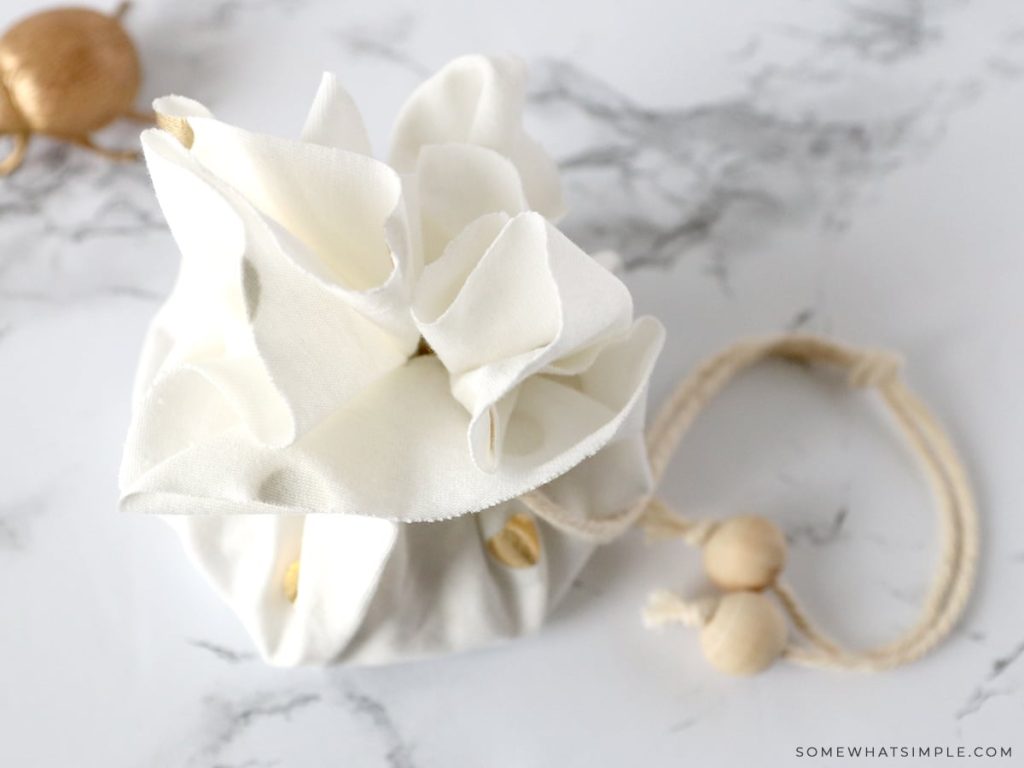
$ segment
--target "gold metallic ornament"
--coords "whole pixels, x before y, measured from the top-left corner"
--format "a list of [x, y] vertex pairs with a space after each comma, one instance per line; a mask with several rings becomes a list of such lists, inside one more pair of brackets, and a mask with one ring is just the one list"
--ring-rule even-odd
[[523, 513], [516, 513], [509, 518], [502, 529], [494, 536], [487, 540], [487, 549], [494, 558], [510, 568], [527, 568], [535, 565], [539, 562], [541, 554], [541, 544], [540, 537], [536, 524], [530, 515]]
[[95, 144], [89, 134], [120, 118], [151, 122], [152, 115], [137, 112], [132, 108], [142, 79], [136, 48], [119, 21], [129, 6], [125, 1], [111, 16], [84, 8], [60, 8], [38, 13], [18, 22], [0, 38], [0, 135], [10, 136], [14, 148], [0, 163], [0, 175], [7, 175], [22, 163], [32, 134], [41, 134], [73, 143], [114, 160], [137, 160], [138, 152], [106, 149]]

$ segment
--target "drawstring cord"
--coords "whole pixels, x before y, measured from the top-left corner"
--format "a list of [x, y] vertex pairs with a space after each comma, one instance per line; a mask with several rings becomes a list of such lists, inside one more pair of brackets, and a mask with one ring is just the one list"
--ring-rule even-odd
[[[876, 389], [923, 467], [938, 503], [942, 536], [941, 555], [920, 619], [894, 642], [873, 649], [854, 651], [845, 648], [818, 629], [789, 588], [777, 578], [784, 559], [784, 543], [769, 522], [756, 517], [722, 521], [690, 520], [676, 513], [652, 493], [618, 515], [593, 520], [572, 514], [539, 489], [519, 497], [534, 514], [560, 530], [597, 543], [611, 541], [638, 524], [654, 537], [676, 537], [703, 551], [713, 581], [729, 590], [721, 597], [688, 601], [662, 590], [652, 594], [644, 616], [649, 626], [677, 623], [702, 627], [701, 643], [710, 660], [722, 670], [746, 675], [767, 667], [777, 656], [810, 667], [872, 671], [908, 664], [930, 651], [949, 634], [964, 610], [973, 585], [978, 553], [978, 514], [964, 467], [944, 430], [921, 401], [900, 378], [900, 360], [888, 351], [854, 348], [811, 335], [788, 335], [736, 343], [703, 363], [678, 385], [654, 420], [645, 438], [655, 488], [683, 436], [708, 403], [738, 374], [764, 360], [778, 358], [806, 364], [823, 363], [846, 370], [850, 386]], [[803, 642], [788, 639], [780, 608]]]

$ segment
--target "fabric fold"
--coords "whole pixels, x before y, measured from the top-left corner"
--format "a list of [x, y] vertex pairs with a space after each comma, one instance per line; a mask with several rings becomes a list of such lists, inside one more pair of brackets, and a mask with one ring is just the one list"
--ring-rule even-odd
[[416, 89], [399, 114], [393, 138], [390, 159], [391, 165], [401, 172], [411, 172], [415, 167], [422, 148], [435, 144], [460, 143], [477, 145], [495, 150], [513, 163], [522, 179], [530, 208], [553, 220], [563, 216], [564, 206], [557, 166], [538, 144], [522, 128], [522, 118], [525, 102], [525, 68], [520, 60], [509, 58], [477, 56], [465, 56], [454, 60]]
[[358, 108], [348, 93], [341, 85], [333, 73], [324, 72], [321, 81], [301, 133], [302, 141], [349, 151], [366, 156], [372, 156], [371, 142]]
[[[524, 384], [506, 434], [504, 457], [493, 472], [481, 472], [465, 444], [470, 421], [465, 409], [451, 396], [448, 372], [433, 355], [417, 357], [388, 375], [287, 447], [269, 447], [257, 441], [239, 420], [200, 441], [194, 441], [146, 470], [123, 478], [122, 507], [128, 511], [175, 514], [288, 514], [318, 512], [362, 515], [406, 522], [433, 522], [483, 510], [550, 482], [619, 437], [630, 413], [644, 402], [647, 381], [662, 341], [662, 328], [645, 317], [620, 341], [609, 343], [595, 370], [615, 374], [610, 382], [593, 383], [584, 372], [577, 381], [544, 376], [533, 377]], [[294, 491], [283, 504], [280, 497], [266, 498], [264, 491], [268, 476], [287, 477]]]
[[[606, 343], [625, 337], [632, 323], [632, 300], [625, 286], [539, 215], [528, 211], [511, 219], [486, 217], [469, 230], [472, 236], [457, 239], [440, 260], [428, 266], [418, 288], [414, 310], [419, 330], [451, 374], [453, 396], [470, 412], [469, 445], [476, 466], [492, 472], [500, 462], [507, 429], [517, 406], [512, 392], [533, 375], [573, 377], [591, 367]], [[576, 430], [568, 410], [553, 423], [570, 434]], [[486, 247], [476, 233], [495, 230], [499, 224], [503, 224]]]
[[[232, 339], [250, 344], [243, 354], [257, 357], [291, 416], [291, 426], [271, 434], [256, 430], [261, 439], [278, 446], [292, 441], [389, 370], [404, 363], [413, 352], [419, 336], [410, 319], [401, 252], [407, 245], [393, 246], [405, 228], [400, 183], [390, 170], [379, 171], [378, 183], [362, 188], [354, 178], [346, 189], [316, 200], [328, 204], [326, 213], [314, 214], [284, 199], [281, 189], [306, 183], [295, 175], [325, 160], [338, 179], [370, 169], [377, 173], [382, 164], [346, 151], [318, 147], [304, 165], [266, 163], [259, 183], [249, 183], [263, 155], [306, 154], [299, 146], [246, 133], [207, 118], [189, 118], [195, 140], [190, 151], [161, 131], [147, 131], [142, 140], [157, 194], [179, 242], [195, 243], [197, 248], [217, 247], [217, 264], [230, 259], [230, 274], [221, 280], [229, 302], [209, 297], [209, 261], [195, 259], [183, 265], [182, 276], [195, 274], [195, 279], [180, 280], [174, 301], [183, 311], [162, 313], [161, 321], [177, 325], [165, 338], [175, 338], [173, 356], [180, 361], [188, 358], [181, 337], [212, 355], [217, 348], [215, 326], [204, 313], [233, 308]], [[365, 197], [359, 219], [370, 241], [349, 249], [331, 233], [345, 224], [331, 218], [330, 209], [344, 209], [351, 194]], [[365, 266], [339, 277], [323, 254], [340, 253], [347, 262], [365, 258]], [[322, 167], [318, 184], [337, 186]], [[367, 224], [366, 211], [376, 211], [377, 225]], [[217, 234], [231, 228], [233, 242], [216, 245], [228, 236]], [[260, 407], [250, 402], [242, 410], [252, 413]], [[252, 393], [266, 393], [263, 381]], [[234, 349], [220, 352], [228, 358], [237, 353]], [[247, 197], [236, 186], [247, 186]], [[362, 288], [342, 284], [346, 279]]]

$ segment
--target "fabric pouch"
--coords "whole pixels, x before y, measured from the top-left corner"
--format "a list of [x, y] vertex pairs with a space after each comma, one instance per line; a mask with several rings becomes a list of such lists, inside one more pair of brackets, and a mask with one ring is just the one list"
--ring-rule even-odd
[[191, 559], [238, 615], [270, 664], [377, 663], [465, 649], [534, 630], [542, 624], [590, 554], [592, 546], [535, 518], [518, 497], [539, 488], [580, 520], [612, 516], [652, 490], [643, 432], [647, 384], [664, 336], [657, 320], [635, 317], [629, 292], [616, 277], [557, 230], [563, 202], [555, 164], [523, 130], [524, 72], [517, 61], [469, 56], [452, 62], [415, 91], [399, 115], [388, 164], [373, 158], [365, 128], [351, 99], [329, 74], [321, 83], [299, 141], [259, 135], [217, 120], [204, 106], [179, 96], [157, 100], [158, 127], [142, 134], [145, 156], [162, 209], [183, 257], [177, 283], [150, 327], [140, 365], [120, 480], [123, 509], [161, 515], [179, 535]]

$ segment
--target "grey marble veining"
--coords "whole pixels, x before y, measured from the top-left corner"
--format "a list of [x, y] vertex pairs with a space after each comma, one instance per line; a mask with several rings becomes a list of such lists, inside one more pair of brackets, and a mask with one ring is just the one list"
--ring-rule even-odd
[[[730, 253], [747, 248], [772, 227], [807, 221], [831, 229], [844, 227], [859, 192], [908, 162], [920, 161], [943, 131], [952, 114], [1004, 77], [1014, 77], [1024, 55], [1018, 35], [1003, 35], [993, 41], [996, 52], [975, 71], [957, 72], [953, 81], [926, 72], [917, 98], [893, 100], [882, 114], [836, 116], [815, 106], [843, 81], [876, 74], [880, 70], [959, 46], [945, 34], [944, 4], [896, 3], [892, 9], [874, 9], [848, 4], [836, 29], [820, 31], [792, 24], [754, 36], [736, 55], [746, 85], [739, 93], [674, 109], [647, 108], [569, 61], [544, 61], [531, 99], [536, 108], [570, 122], [582, 117], [584, 141], [560, 160], [572, 191], [585, 203], [569, 229], [582, 242], [623, 252], [627, 268], [669, 264], [703, 246], [709, 248], [707, 268], [727, 287]], [[766, 60], [762, 50], [778, 43], [777, 38], [790, 39], [801, 52], [783, 64]], [[778, 103], [796, 97], [802, 104], [798, 111]]]
[[[951, 0], [811, 4], [785, 0], [756, 5], [593, 2], [580, 7], [525, 0], [515, 6], [459, 2], [337, 5], [326, 0], [159, 1], [138, 4], [128, 19], [147, 68], [144, 100], [171, 90], [196, 96], [226, 117], [283, 133], [298, 130], [321, 69], [334, 69], [361, 101], [379, 152], [398, 106], [416, 83], [451, 57], [472, 50], [517, 53], [530, 67], [527, 121], [562, 165], [571, 211], [562, 224], [586, 249], [618, 251], [639, 309], [661, 317], [671, 338], [652, 387], [656, 397], [700, 355], [743, 333], [802, 328], [902, 350], [909, 375], [965, 448], [986, 520], [978, 593], [960, 628], [936, 654], [906, 670], [865, 678], [780, 667], [752, 681], [724, 680], [703, 665], [693, 632], [646, 633], [637, 616], [646, 591], [665, 586], [694, 594], [706, 587], [697, 559], [677, 546], [626, 540], [599, 552], [544, 633], [500, 648], [391, 668], [280, 671], [264, 667], [233, 617], [192, 570], [161, 523], [116, 515], [116, 471], [133, 369], [145, 326], [173, 282], [178, 258], [141, 165], [118, 166], [41, 138], [18, 174], [0, 181], [0, 461], [6, 481], [0, 493], [0, 765], [239, 768], [353, 765], [401, 768], [485, 764], [492, 766], [790, 764], [796, 745], [859, 744], [1007, 745], [1024, 754], [1017, 724], [1024, 701], [1024, 617], [1017, 608], [1024, 565], [1024, 493], [1018, 483], [1024, 376], [1019, 289], [1024, 277], [1019, 181], [1024, 175], [1024, 10], [1016, 3]], [[792, 549], [786, 578], [829, 631], [855, 642], [884, 641], [915, 620], [935, 551], [933, 511], [909, 460], [871, 424], [872, 410], [786, 366], [752, 375], [697, 424], [667, 480], [665, 494], [684, 510], [760, 511], [781, 521]], [[101, 137], [111, 147], [134, 143], [133, 127], [118, 126]], [[3, 23], [34, 6], [19, 0], [0, 11]]]
[[189, 639], [189, 644], [196, 648], [207, 652], [213, 655], [218, 660], [234, 664], [253, 661], [257, 659], [257, 655], [253, 652], [236, 650], [210, 641], [198, 639]]
[[413, 750], [405, 741], [401, 733], [387, 707], [379, 700], [365, 693], [349, 689], [344, 691], [344, 700], [352, 713], [368, 721], [384, 742], [386, 749], [384, 759], [388, 768], [414, 768]]
[[207, 764], [211, 760], [215, 761], [246, 731], [259, 725], [263, 721], [279, 718], [288, 719], [299, 710], [320, 703], [320, 696], [312, 693], [294, 693], [266, 692], [252, 695], [241, 701], [232, 700], [212, 694], [203, 701], [201, 714], [207, 734], [201, 741], [189, 762], [199, 765]]
[[992, 698], [1002, 696], [1011, 697], [1019, 695], [1021, 687], [1019, 682], [1008, 682], [1004, 676], [1024, 655], [1024, 641], [1017, 644], [1008, 654], [996, 658], [992, 661], [990, 670], [984, 679], [971, 693], [967, 700], [956, 714], [958, 720], [977, 715]]

